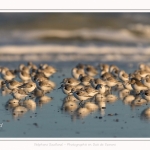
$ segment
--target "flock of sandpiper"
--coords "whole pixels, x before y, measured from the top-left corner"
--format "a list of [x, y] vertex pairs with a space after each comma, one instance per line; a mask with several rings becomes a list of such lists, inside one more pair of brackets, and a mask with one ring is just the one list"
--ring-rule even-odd
[[[79, 64], [71, 70], [72, 77], [63, 79], [63, 80], [59, 89], [62, 89], [63, 93], [67, 95], [64, 99], [61, 109], [71, 113], [73, 117], [77, 117], [81, 118], [85, 117], [95, 111], [100, 110], [102, 116], [105, 114], [106, 104], [115, 102], [118, 98], [113, 92], [119, 91], [119, 97], [123, 102], [124, 104], [129, 105], [133, 107], [137, 106], [148, 105], [150, 101], [150, 66], [144, 64], [140, 64], [138, 69], [133, 72], [129, 74], [115, 65], [100, 64], [96, 67], [89, 65]], [[28, 111], [34, 111], [37, 105], [41, 105], [49, 102], [53, 99], [45, 94], [49, 93], [56, 88], [56, 84], [49, 77], [56, 73], [57, 69], [47, 64], [41, 64], [38, 66], [30, 62], [26, 64], [20, 64], [18, 68], [14, 70], [10, 70], [9, 68], [5, 67], [0, 67], [1, 78], [0, 82], [0, 86], [2, 95], [10, 94], [13, 98], [8, 100], [5, 106], [7, 110], [10, 110], [15, 118], [20, 117]], [[150, 106], [141, 112], [141, 116], [150, 119]]]
[[40, 106], [51, 101], [53, 99], [45, 94], [50, 93], [56, 86], [54, 82], [49, 79], [51, 75], [53, 75], [57, 70], [53, 67], [47, 64], [41, 64], [38, 66], [32, 63], [33, 62], [29, 62], [25, 65], [26, 64], [20, 64], [18, 68], [14, 70], [10, 70], [9, 68], [5, 67], [0, 67], [0, 72], [1, 76], [0, 85], [1, 91], [3, 96], [9, 94], [13, 97], [7, 101], [5, 107], [6, 109], [11, 111], [14, 118], [17, 118], [21, 116], [30, 110], [30, 111], [34, 111], [36, 109], [37, 105]]
[[[124, 104], [129, 105], [133, 108], [137, 106], [148, 105], [150, 101], [150, 66], [143, 63], [139, 65], [139, 68], [132, 73], [129, 74], [115, 65], [100, 64], [96, 67], [89, 65], [79, 64], [71, 70], [72, 77], [63, 79], [60, 88], [62, 89], [63, 93], [67, 95], [64, 99], [62, 109], [70, 113], [73, 117], [78, 118], [76, 117], [82, 118], [87, 116], [95, 111], [100, 110], [102, 116], [105, 114], [106, 104], [112, 102], [114, 102], [119, 99], [123, 101]], [[150, 107], [149, 107], [142, 111], [141, 116], [143, 118], [150, 119]], [[118, 97], [112, 93], [115, 91], [118, 91]]]

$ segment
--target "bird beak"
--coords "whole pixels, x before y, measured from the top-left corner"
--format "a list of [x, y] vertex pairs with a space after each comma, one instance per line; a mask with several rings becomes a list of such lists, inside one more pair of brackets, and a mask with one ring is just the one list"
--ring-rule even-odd
[[63, 87], [63, 83], [62, 85], [57, 89], [61, 89]]

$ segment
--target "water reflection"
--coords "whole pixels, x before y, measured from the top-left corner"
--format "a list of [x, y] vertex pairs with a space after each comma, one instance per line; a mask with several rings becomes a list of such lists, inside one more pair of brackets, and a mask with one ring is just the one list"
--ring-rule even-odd
[[150, 107], [149, 107], [145, 109], [141, 112], [141, 119], [146, 119], [150, 120]]
[[15, 118], [21, 117], [29, 111], [35, 112], [34, 111], [36, 110], [37, 106], [41, 107], [45, 104], [49, 103], [53, 98], [46, 95], [48, 94], [56, 87], [55, 83], [49, 79], [56, 71], [57, 70], [53, 67], [46, 64], [41, 64], [37, 66], [31, 62], [29, 62], [25, 65], [26, 64], [20, 64], [17, 69], [11, 70], [9, 68], [5, 67], [0, 67], [1, 75], [2, 79], [0, 81], [0, 85], [2, 96], [10, 95], [14, 98], [8, 100], [5, 105], [5, 109], [10, 111], [10, 113], [12, 113], [13, 118], [17, 119]]

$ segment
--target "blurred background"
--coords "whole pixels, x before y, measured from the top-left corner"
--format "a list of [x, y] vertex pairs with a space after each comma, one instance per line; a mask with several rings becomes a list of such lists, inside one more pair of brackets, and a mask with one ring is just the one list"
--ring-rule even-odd
[[150, 13], [0, 13], [0, 61], [5, 62], [32, 61], [36, 62], [40, 61], [46, 61], [55, 63], [66, 62], [93, 62], [104, 61], [108, 62], [117, 61], [126, 62], [127, 60], [133, 62], [144, 62], [150, 60], [150, 18]]

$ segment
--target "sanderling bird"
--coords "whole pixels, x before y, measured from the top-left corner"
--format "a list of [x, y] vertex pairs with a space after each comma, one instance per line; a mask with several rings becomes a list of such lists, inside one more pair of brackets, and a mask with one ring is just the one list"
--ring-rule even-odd
[[101, 84], [106, 85], [105, 81], [103, 81], [103, 80], [99, 78], [94, 78], [96, 79], [91, 79], [90, 82], [94, 89], [95, 88], [96, 88], [98, 84]]
[[83, 90], [81, 90], [73, 92], [74, 97], [79, 100], [80, 100], [80, 101], [79, 105], [83, 103], [81, 102], [88, 100], [92, 98], [92, 96], [89, 96], [87, 92]]
[[147, 77], [145, 76], [150, 75], [150, 73], [146, 71], [139, 70], [138, 73], [142, 78]]
[[95, 67], [91, 66], [92, 65], [87, 65], [85, 68], [85, 72], [88, 76], [92, 76], [93, 77], [97, 75], [98, 73], [98, 72]]
[[90, 76], [81, 76], [81, 74], [79, 79], [84, 86], [88, 86], [92, 84], [90, 82], [92, 81], [90, 80], [94, 78]]
[[143, 84], [138, 80], [136, 78], [132, 78], [131, 81], [128, 82], [132, 84], [131, 85], [133, 89], [133, 90], [138, 91], [147, 90], [149, 88]]
[[111, 73], [114, 71], [115, 71], [119, 72], [119, 68], [115, 65], [110, 65], [109, 70], [110, 74]]
[[39, 73], [34, 72], [34, 74], [32, 74], [32, 79], [35, 81], [39, 79], [48, 79], [44, 74], [43, 72], [39, 72]]
[[118, 76], [121, 81], [126, 82], [124, 81], [129, 81], [129, 75], [123, 70], [120, 71]]
[[85, 73], [85, 69], [84, 71], [85, 66], [83, 65], [77, 65], [77, 66], [73, 68], [71, 72], [73, 77], [77, 79], [79, 79], [80, 75], [85, 76], [86, 74]]
[[23, 89], [19, 88], [20, 89], [13, 89], [11, 93], [14, 98], [20, 100], [21, 100], [27, 97], [28, 96], [29, 96]]
[[64, 80], [60, 83], [68, 84], [72, 86], [76, 86], [81, 83], [80, 82], [80, 81], [74, 78], [67, 78], [63, 79]]
[[35, 83], [31, 81], [30, 81], [26, 83], [25, 83], [19, 87], [22, 88], [26, 93], [30, 93], [34, 91], [36, 87], [36, 83]]
[[19, 76], [21, 80], [26, 81], [26, 82], [31, 80], [31, 78], [30, 74], [28, 74], [25, 70], [24, 72], [23, 70], [19, 72]]
[[88, 94], [88, 95], [92, 97], [98, 93], [99, 91], [94, 88], [91, 86], [87, 86], [84, 88], [84, 92], [85, 90]]
[[51, 81], [51, 80], [44, 77], [39, 77], [36, 82], [37, 84], [37, 81], [42, 81], [46, 82], [51, 85], [53, 89], [57, 86], [56, 85], [55, 82]]
[[60, 89], [61, 88], [64, 94], [68, 95], [72, 95], [73, 93], [72, 94], [73, 88], [74, 87], [68, 84], [62, 84], [61, 87], [57, 88]]
[[1, 69], [1, 76], [4, 80], [8, 80], [9, 81], [15, 78], [16, 77], [14, 73], [12, 72], [14, 71], [10, 71], [7, 67], [6, 69], [5, 67]]
[[150, 101], [150, 90], [147, 90], [142, 93], [143, 98], [147, 100], [148, 101]]
[[144, 78], [142, 78], [142, 83], [150, 89], [150, 75], [148, 75]]
[[96, 87], [96, 88], [100, 94], [104, 94], [106, 92], [106, 88], [105, 85], [101, 84], [98, 84]]
[[113, 77], [113, 75], [111, 73], [107, 72], [102, 75], [100, 77], [104, 80], [108, 79], [109, 77]]
[[123, 82], [124, 89], [125, 88], [129, 90], [133, 90], [133, 89], [130, 83], [128, 82], [130, 81], [127, 81]]
[[139, 66], [139, 70], [146, 71], [150, 73], [150, 66], [149, 66], [145, 64], [141, 63]]
[[132, 73], [134, 74], [129, 74], [129, 77], [130, 79], [135, 78], [138, 80], [141, 80], [143, 78], [137, 73]]
[[19, 71], [22, 71], [28, 73], [26, 74], [30, 74], [30, 67], [27, 66], [23, 64], [20, 64], [19, 67]]
[[20, 82], [16, 80], [13, 80], [9, 81], [5, 81], [6, 85], [8, 88], [8, 89], [12, 90], [17, 88], [22, 85], [23, 85], [23, 82]]
[[55, 73], [56, 73], [57, 70], [53, 67], [48, 65], [46, 66], [43, 67], [45, 68], [39, 69], [38, 68], [38, 72], [43, 72], [46, 77], [48, 78]]
[[51, 91], [54, 90], [51, 84], [50, 84], [46, 81], [39, 81], [38, 79], [37, 83], [37, 87], [41, 90], [43, 91], [43, 95], [46, 93]]
[[109, 72], [109, 65], [107, 64], [101, 64], [99, 65], [100, 69], [100, 75], [102, 75]]
[[112, 87], [118, 84], [118, 80], [114, 79], [116, 78], [110, 77], [106, 79], [105, 82], [107, 86]]

